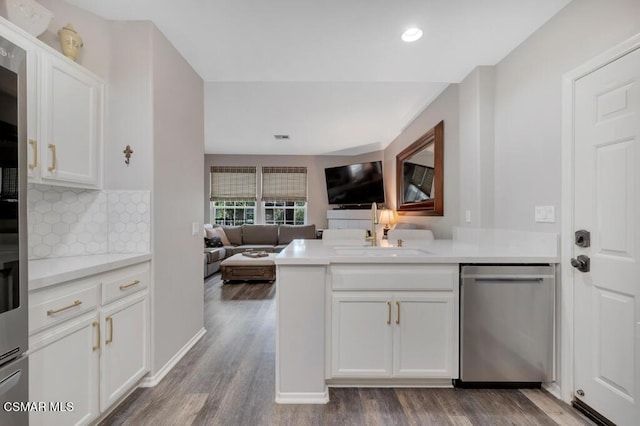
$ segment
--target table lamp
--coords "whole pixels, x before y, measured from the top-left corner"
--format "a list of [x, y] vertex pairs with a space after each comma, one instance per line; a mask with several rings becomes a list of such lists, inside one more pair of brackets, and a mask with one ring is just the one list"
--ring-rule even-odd
[[394, 212], [388, 209], [384, 209], [380, 211], [379, 222], [380, 223], [385, 225], [383, 232], [384, 238], [387, 238], [387, 234], [390, 228], [389, 227], [390, 224], [394, 223]]

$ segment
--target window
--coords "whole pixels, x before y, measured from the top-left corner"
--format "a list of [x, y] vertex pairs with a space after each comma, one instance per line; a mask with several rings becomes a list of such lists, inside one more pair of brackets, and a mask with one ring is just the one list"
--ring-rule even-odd
[[214, 223], [222, 225], [230, 225], [255, 224], [255, 213], [256, 201], [214, 201], [211, 203], [212, 207], [211, 215]]
[[262, 167], [262, 194], [264, 222], [268, 224], [281, 224], [302, 225], [306, 223], [307, 189], [307, 171], [306, 167]]
[[263, 202], [264, 219], [266, 224], [279, 224], [304, 225], [306, 221], [306, 209], [307, 203], [302, 201], [278, 201], [274, 202]]
[[217, 224], [232, 225], [252, 224], [255, 223], [256, 204], [256, 167], [243, 167], [211, 166], [211, 213], [212, 221]]

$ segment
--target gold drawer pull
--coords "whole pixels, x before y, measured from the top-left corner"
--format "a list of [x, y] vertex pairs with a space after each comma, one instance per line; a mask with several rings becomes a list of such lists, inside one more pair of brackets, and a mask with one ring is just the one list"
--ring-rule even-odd
[[48, 171], [55, 171], [57, 168], [57, 159], [56, 146], [57, 145], [49, 143], [51, 144], [48, 144], [48, 148], [52, 151], [52, 165], [48, 167]]
[[33, 163], [30, 163], [28, 166], [29, 169], [35, 169], [38, 165], [38, 164], [37, 141], [31, 139], [30, 138], [29, 143], [32, 147], [33, 151]]
[[387, 324], [391, 324], [391, 318], [392, 312], [391, 314], [392, 309], [391, 302], [387, 300], [388, 312]]
[[133, 286], [140, 284], [140, 281], [138, 280], [136, 280], [131, 283], [126, 285], [121, 285], [119, 286], [120, 290], [124, 290]]
[[95, 351], [96, 350], [100, 349], [101, 342], [101, 338], [100, 323], [96, 321], [95, 320], [92, 324], [94, 328], [97, 328], [97, 345], [94, 345], [92, 349]]
[[104, 342], [107, 344], [109, 344], [113, 342], [113, 320], [110, 316], [106, 318], [106, 320], [109, 324], [109, 338]]
[[76, 300], [70, 305], [59, 309], [53, 310], [54, 309], [48, 310], [47, 311], [47, 315], [50, 316], [73, 308], [78, 306], [82, 304], [82, 301], [78, 300]]

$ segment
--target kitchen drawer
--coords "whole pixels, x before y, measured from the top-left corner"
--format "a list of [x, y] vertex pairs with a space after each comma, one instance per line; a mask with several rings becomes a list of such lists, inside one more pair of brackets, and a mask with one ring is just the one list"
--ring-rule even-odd
[[116, 270], [104, 275], [101, 280], [102, 284], [102, 306], [111, 302], [135, 293], [148, 287], [149, 283], [149, 262], [144, 263]]
[[64, 285], [46, 289], [30, 294], [29, 321], [29, 329], [31, 334], [75, 317], [81, 314], [95, 309], [99, 303], [99, 299], [98, 282], [94, 279], [73, 281]]
[[333, 290], [422, 290], [453, 291], [458, 284], [458, 264], [452, 265], [433, 264], [425, 265], [405, 264], [401, 265], [392, 264], [390, 265], [331, 265], [330, 274]]

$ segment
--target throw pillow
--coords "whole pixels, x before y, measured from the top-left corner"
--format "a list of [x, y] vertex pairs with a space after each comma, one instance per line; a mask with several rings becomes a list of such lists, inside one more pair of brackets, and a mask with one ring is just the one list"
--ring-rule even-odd
[[214, 237], [208, 238], [206, 237], [204, 238], [206, 246], [210, 248], [215, 247], [220, 247], [224, 246], [222, 241], [219, 237], [215, 236]]
[[204, 227], [204, 236], [210, 238], [216, 235], [213, 233], [213, 229], [211, 225], [209, 224], [205, 224]]
[[226, 246], [230, 246], [231, 244], [225, 233], [225, 231], [220, 227], [216, 227], [211, 230], [212, 234], [212, 237], [217, 237], [221, 240], [223, 245]]

